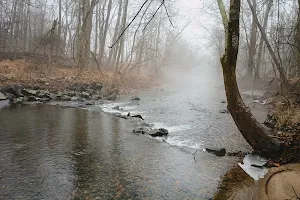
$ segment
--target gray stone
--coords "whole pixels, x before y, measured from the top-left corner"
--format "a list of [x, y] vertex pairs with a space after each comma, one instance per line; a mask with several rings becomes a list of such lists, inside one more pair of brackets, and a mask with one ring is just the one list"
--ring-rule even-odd
[[86, 87], [82, 85], [78, 85], [75, 87], [75, 91], [76, 91], [80, 93], [84, 92], [85, 90], [86, 92]]
[[103, 85], [99, 83], [95, 83], [93, 84], [91, 85], [93, 86], [89, 87], [97, 91], [101, 91], [101, 90], [103, 87]]
[[103, 98], [102, 95], [93, 95], [92, 98], [94, 100], [99, 100]]
[[77, 96], [77, 93], [74, 91], [67, 91], [66, 94], [68, 96], [73, 97]]
[[13, 99], [12, 103], [15, 104], [22, 104], [24, 100], [24, 97], [21, 97]]
[[34, 96], [28, 96], [27, 99], [28, 102], [33, 102], [38, 101], [38, 97]]
[[138, 98], [140, 97], [134, 96], [130, 98], [130, 101], [140, 101], [142, 99]]
[[226, 109], [222, 109], [224, 110], [219, 110], [220, 113], [225, 114], [229, 114], [230, 112]]
[[22, 94], [25, 96], [33, 96], [31, 95], [35, 96], [37, 93], [37, 91], [35, 90], [26, 89], [22, 89]]
[[84, 101], [82, 97], [76, 96], [74, 97], [73, 98], [72, 96], [71, 101], [83, 102]]
[[52, 101], [53, 99], [54, 101], [58, 99], [57, 95], [55, 94], [50, 93], [52, 94], [49, 95]]
[[215, 154], [217, 156], [222, 157], [220, 156], [225, 156], [226, 152], [225, 148], [206, 148], [206, 151], [210, 153]]
[[167, 136], [169, 132], [168, 131], [167, 129], [161, 128], [157, 130], [154, 130], [154, 132], [149, 134], [150, 136], [155, 137], [160, 137]]
[[8, 99], [7, 98], [4, 94], [0, 92], [0, 101], [4, 100]]
[[1, 91], [2, 93], [6, 94], [8, 93], [14, 95], [16, 97], [23, 97], [23, 95], [21, 91], [24, 88], [20, 85], [14, 85], [10, 86], [7, 86], [2, 88]]
[[50, 93], [48, 91], [42, 90], [40, 90], [36, 92], [36, 96], [40, 98], [50, 98]]
[[62, 101], [71, 101], [71, 97], [66, 95], [63, 95], [61, 98]]
[[0, 101], [0, 109], [6, 107], [10, 106], [10, 103], [11, 101], [7, 99], [8, 100], [4, 100]]
[[107, 99], [105, 100], [115, 101], [117, 99], [118, 93], [114, 92], [116, 93], [113, 93], [105, 98]]
[[82, 97], [86, 99], [90, 99], [90, 95], [86, 92], [82, 92], [81, 95]]

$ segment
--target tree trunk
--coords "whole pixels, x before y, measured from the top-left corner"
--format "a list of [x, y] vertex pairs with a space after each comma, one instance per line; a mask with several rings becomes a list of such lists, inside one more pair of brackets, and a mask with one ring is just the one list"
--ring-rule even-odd
[[258, 20], [258, 18], [252, 5], [250, 1], [251, 0], [247, 0], [248, 3], [252, 13], [253, 17], [256, 22], [258, 28], [259, 28], [261, 35], [262, 38], [266, 44], [266, 45], [274, 63], [277, 68], [277, 69], [279, 72], [282, 83], [282, 84], [285, 88], [288, 84], [286, 76], [284, 71], [272, 48], [271, 45], [268, 40], [265, 31], [261, 25]]
[[105, 20], [105, 24], [103, 33], [103, 37], [101, 39], [100, 44], [99, 57], [99, 61], [101, 65], [103, 62], [102, 60], [104, 56], [104, 49], [106, 42], [107, 32], [108, 32], [110, 16], [112, 7], [112, 0], [109, 0], [108, 4], [107, 13]]
[[[254, 58], [256, 49], [256, 45], [257, 29], [257, 25], [255, 21], [253, 15], [252, 18], [252, 22], [251, 29], [250, 42], [248, 52], [248, 60], [247, 77], [252, 77], [253, 75], [253, 71], [255, 67], [254, 64]], [[256, 15], [256, 0], [253, 0], [253, 8]]]
[[[261, 37], [259, 47], [257, 58], [257, 62], [255, 70], [255, 80], [260, 80], [260, 70], [262, 61], [263, 49], [264, 45], [264, 41]], [[269, 0], [268, 2], [267, 9], [266, 8], [263, 24], [263, 29], [265, 32], [268, 24], [268, 20], [269, 14], [271, 10], [271, 8], [273, 4], [273, 0]]]
[[239, 44], [239, 27], [240, 5], [240, 0], [230, 0], [230, 7], [229, 16], [228, 31], [227, 44], [225, 49], [225, 53], [221, 60], [223, 72], [225, 89], [228, 103], [228, 109], [232, 116], [238, 128], [244, 137], [251, 146], [263, 156], [273, 158], [277, 158], [281, 156], [284, 149], [279, 142], [275, 139], [269, 136], [267, 131], [254, 117], [246, 106], [243, 100], [240, 95], [236, 79], [236, 67]]
[[[120, 31], [119, 32], [120, 28], [120, 24], [122, 9], [122, 0], [119, 0], [118, 14], [117, 21], [115, 27], [114, 35], [113, 36], [113, 40], [112, 40], [113, 42], [116, 41], [117, 38]], [[119, 45], [119, 41], [118, 43], [116, 43], [114, 47], [111, 48], [109, 54], [107, 62], [107, 66], [109, 66], [109, 67], [115, 63], [117, 50]]]

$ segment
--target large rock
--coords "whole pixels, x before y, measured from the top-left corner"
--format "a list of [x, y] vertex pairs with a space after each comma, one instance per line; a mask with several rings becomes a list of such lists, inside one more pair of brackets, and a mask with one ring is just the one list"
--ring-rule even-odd
[[20, 85], [13, 85], [11, 86], [7, 86], [2, 88], [0, 92], [5, 93], [3, 94], [8, 94], [6, 93], [14, 95], [16, 97], [23, 97], [24, 95], [23, 96], [22, 91], [23, 87]]
[[22, 89], [22, 94], [25, 96], [33, 96], [31, 95], [35, 96], [37, 93], [37, 91], [35, 90], [26, 89]]
[[154, 132], [149, 134], [150, 136], [155, 137], [160, 137], [167, 136], [169, 132], [168, 131], [167, 129], [161, 128], [157, 130], [154, 130]]
[[4, 100], [8, 99], [7, 98], [4, 94], [0, 92], [0, 101]]
[[210, 153], [214, 154], [220, 157], [223, 156], [225, 156], [226, 152], [226, 149], [224, 148], [206, 148], [206, 151]]

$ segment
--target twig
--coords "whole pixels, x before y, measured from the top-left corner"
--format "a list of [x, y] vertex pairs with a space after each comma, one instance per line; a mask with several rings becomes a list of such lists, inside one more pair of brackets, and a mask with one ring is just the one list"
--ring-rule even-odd
[[125, 28], [122, 32], [117, 39], [109, 48], [113, 48], [123, 35], [125, 32], [133, 22], [139, 14], [145, 5], [149, 0], [145, 0], [145, 1], [140, 8], [131, 21]]
[[100, 66], [95, 54], [91, 51], [89, 52], [92, 54], [93, 58], [96, 63], [98, 69], [102, 76], [104, 76], [104, 75], [101, 69], [100, 70]]
[[197, 162], [196, 159], [195, 154], [196, 156], [196, 153], [201, 149], [198, 149], [193, 153], [192, 154], [195, 162]]
[[292, 186], [293, 189], [296, 197], [297, 197], [298, 200], [300, 200], [300, 198], [296, 192], [294, 186]]
[[163, 4], [164, 6], [164, 0], [162, 0], [162, 2], [158, 8], [157, 8], [155, 12], [152, 16], [151, 18], [147, 23], [144, 28], [142, 32], [144, 32], [149, 24], [153, 19], [159, 10], [162, 6]]
[[169, 14], [166, 6], [163, 0], [163, 3], [167, 16], [172, 27], [174, 28], [174, 26], [172, 22]]

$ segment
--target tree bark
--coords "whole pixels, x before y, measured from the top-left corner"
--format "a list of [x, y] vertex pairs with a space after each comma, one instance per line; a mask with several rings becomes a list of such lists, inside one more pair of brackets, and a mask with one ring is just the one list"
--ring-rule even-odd
[[[248, 60], [247, 77], [252, 77], [253, 75], [253, 71], [255, 67], [254, 60], [255, 53], [256, 49], [256, 45], [257, 29], [257, 25], [254, 19], [254, 16], [252, 16], [252, 22], [251, 29], [250, 42], [248, 52]], [[256, 0], [253, 0], [253, 9], [255, 12], [256, 15]]]
[[236, 124], [241, 133], [254, 150], [259, 152], [263, 156], [273, 158], [277, 158], [281, 156], [284, 150], [284, 149], [277, 139], [271, 137], [267, 131], [254, 117], [251, 113], [249, 108], [247, 108], [240, 94], [237, 83], [236, 76], [236, 67], [239, 44], [239, 27], [240, 5], [240, 0], [230, 0], [230, 6], [228, 27], [228, 31], [227, 44], [225, 49], [225, 53], [221, 60], [223, 72], [225, 89], [227, 98], [228, 105], [228, 109]]

